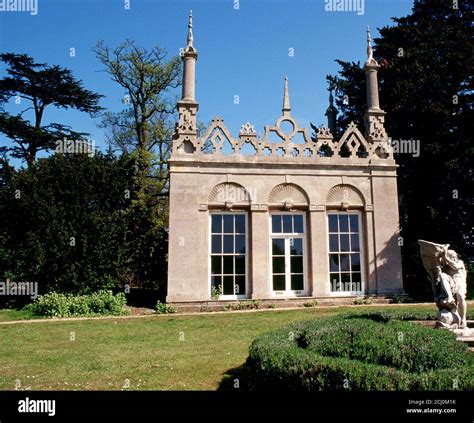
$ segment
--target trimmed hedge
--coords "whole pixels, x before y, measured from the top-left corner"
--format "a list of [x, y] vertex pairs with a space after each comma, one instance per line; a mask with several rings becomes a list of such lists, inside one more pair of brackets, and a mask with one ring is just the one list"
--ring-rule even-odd
[[89, 295], [75, 295], [52, 292], [40, 296], [32, 303], [24, 308], [39, 316], [52, 317], [84, 316], [91, 315], [120, 315], [127, 314], [125, 307], [126, 303], [125, 295], [121, 293], [114, 295], [112, 291], [108, 290], [102, 290]]
[[251, 389], [279, 390], [451, 390], [474, 390], [474, 361], [466, 346], [456, 340], [456, 335], [448, 331], [423, 327], [414, 323], [391, 320], [382, 312], [339, 316], [297, 323], [259, 337], [251, 344], [247, 364]]

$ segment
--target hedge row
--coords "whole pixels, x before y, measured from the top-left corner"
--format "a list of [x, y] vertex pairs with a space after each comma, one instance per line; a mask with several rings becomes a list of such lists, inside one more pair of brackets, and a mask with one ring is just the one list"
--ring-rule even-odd
[[386, 322], [378, 315], [379, 320], [361, 315], [351, 317], [347, 315], [294, 324], [259, 337], [251, 344], [249, 357], [247, 361], [251, 388], [269, 390], [452, 390], [474, 390], [474, 361], [466, 346], [455, 340], [455, 335], [447, 331], [425, 328], [414, 323], [391, 321]]
[[124, 293], [119, 293], [115, 295], [109, 290], [102, 290], [89, 295], [75, 295], [52, 292], [46, 294], [38, 297], [34, 302], [24, 307], [29, 310], [34, 314], [39, 316], [50, 317], [87, 316], [88, 315], [121, 315], [126, 314], [126, 299]]

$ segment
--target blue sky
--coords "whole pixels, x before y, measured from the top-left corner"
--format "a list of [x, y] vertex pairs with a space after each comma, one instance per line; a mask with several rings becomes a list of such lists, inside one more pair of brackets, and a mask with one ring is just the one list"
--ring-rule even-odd
[[[328, 96], [325, 75], [337, 73], [338, 67], [334, 59], [361, 61], [365, 59], [366, 43], [366, 26], [370, 25], [374, 37], [378, 36], [377, 28], [392, 24], [391, 17], [405, 16], [411, 12], [412, 0], [365, 0], [363, 14], [359, 14], [355, 11], [329, 12], [325, 10], [326, 0], [197, 0], [130, 0], [130, 9], [124, 8], [126, 0], [38, 0], [38, 14], [34, 16], [26, 12], [0, 12], [0, 51], [30, 54], [36, 61], [62, 65], [71, 69], [76, 78], [81, 79], [87, 88], [104, 95], [101, 105], [109, 110], [118, 111], [123, 107], [121, 100], [124, 92], [116, 83], [112, 82], [91, 50], [98, 40], [104, 40], [108, 46], [115, 46], [127, 38], [135, 40], [139, 45], [149, 48], [157, 45], [174, 55], [185, 45], [188, 13], [192, 8], [194, 19], [194, 44], [198, 51], [196, 97], [200, 105], [199, 120], [207, 124], [216, 115], [221, 116], [232, 133], [237, 136], [240, 125], [250, 120], [258, 132], [263, 132], [264, 125], [272, 125], [281, 114], [284, 75], [288, 75], [292, 113], [301, 126], [309, 126], [310, 121], [318, 125], [326, 122], [324, 114]], [[88, 132], [99, 147], [104, 147], [104, 130], [97, 127], [98, 122], [86, 114], [70, 110], [55, 110], [51, 108], [46, 111], [45, 122], [52, 121], [70, 125], [76, 131]], [[12, 113], [20, 112], [20, 106], [13, 104], [7, 108]], [[70, 48], [75, 48], [75, 57], [70, 57]], [[239, 95], [239, 104], [234, 103], [235, 95]], [[6, 141], [1, 135], [0, 145]], [[0, 76], [5, 73], [0, 67]]]

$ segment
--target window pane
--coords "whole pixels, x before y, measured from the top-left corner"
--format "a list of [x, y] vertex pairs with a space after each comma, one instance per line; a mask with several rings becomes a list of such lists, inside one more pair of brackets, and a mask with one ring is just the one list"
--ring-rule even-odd
[[245, 234], [245, 216], [243, 215], [235, 215], [235, 231], [236, 233]]
[[349, 283], [350, 281], [350, 273], [341, 273], [341, 281], [344, 283]]
[[358, 217], [358, 215], [352, 214], [351, 214], [349, 218], [350, 220], [350, 231], [353, 232], [359, 232]]
[[221, 288], [222, 281], [222, 277], [220, 276], [212, 276], [211, 279], [211, 286], [217, 288]]
[[283, 257], [273, 257], [273, 273], [285, 273], [285, 258]]
[[235, 253], [238, 254], [245, 254], [245, 235], [237, 235], [235, 238]]
[[233, 253], [234, 249], [233, 248], [233, 243], [234, 237], [231, 235], [224, 235], [224, 253]]
[[291, 254], [292, 255], [298, 255], [302, 256], [303, 254], [303, 240], [298, 238], [294, 238], [293, 240], [292, 238], [293, 244], [290, 248]]
[[351, 283], [350, 280], [350, 273], [341, 273], [341, 278], [342, 290], [345, 291], [351, 291], [352, 289]]
[[272, 215], [272, 232], [275, 233], [281, 233], [282, 231], [281, 215]]
[[291, 259], [291, 273], [303, 273], [303, 257], [301, 256], [292, 256]]
[[235, 256], [235, 273], [238, 274], [244, 275], [245, 273], [245, 256], [241, 255], [243, 256]]
[[331, 254], [330, 257], [330, 270], [331, 272], [335, 272], [339, 271], [339, 255], [337, 254]]
[[227, 215], [223, 215], [224, 225], [224, 232], [227, 233], [233, 233], [234, 231], [233, 224], [233, 220], [234, 216], [229, 214], [225, 214]]
[[331, 291], [337, 291], [341, 290], [340, 279], [340, 277], [338, 273], [331, 273], [330, 276], [330, 287]]
[[358, 272], [354, 272], [356, 273], [352, 273], [352, 287], [353, 291], [358, 291], [358, 292], [362, 291], [361, 276], [362, 275]]
[[292, 215], [285, 214], [287, 215], [283, 215], [283, 232], [286, 233], [291, 233], [293, 232], [292, 225]]
[[328, 215], [329, 225], [329, 232], [338, 232], [338, 226], [337, 219], [337, 215], [333, 214], [329, 214], [331, 215]]
[[340, 245], [341, 251], [347, 252], [345, 251], [350, 251], [349, 244], [349, 235], [347, 234], [341, 234], [340, 237]]
[[355, 252], [356, 251], [360, 251], [359, 240], [359, 235], [357, 234], [352, 234], [351, 237], [351, 251]]
[[234, 289], [235, 295], [245, 295], [245, 276], [236, 276], [235, 279], [235, 285]]
[[338, 236], [337, 234], [330, 234], [329, 237], [329, 244], [330, 252], [337, 252], [339, 251], [339, 247]]
[[272, 254], [275, 255], [284, 255], [284, 239], [273, 239], [272, 242]]
[[348, 219], [348, 215], [344, 214], [340, 214], [339, 217], [339, 231], [342, 232], [349, 232]]
[[294, 232], [297, 233], [302, 233], [304, 232], [303, 225], [303, 216], [301, 215], [294, 215]]
[[348, 271], [350, 270], [349, 261], [349, 255], [347, 254], [342, 254], [339, 256], [340, 260], [340, 270], [343, 271]]
[[222, 233], [222, 215], [212, 215], [212, 233]]
[[222, 236], [220, 235], [213, 235], [212, 238], [212, 243], [211, 252], [214, 253], [221, 253], [222, 251]]
[[291, 289], [294, 290], [303, 290], [303, 275], [291, 275]]
[[223, 294], [226, 295], [234, 295], [233, 276], [224, 276], [223, 281]]
[[222, 269], [221, 265], [222, 261], [222, 256], [212, 256], [211, 259], [211, 270], [212, 274], [222, 274]]
[[281, 291], [285, 290], [285, 275], [273, 275], [273, 290], [277, 291]]
[[232, 274], [234, 273], [233, 260], [234, 260], [233, 256], [223, 256], [223, 273], [226, 274]]
[[351, 254], [351, 267], [352, 271], [360, 271], [360, 255], [358, 254]]

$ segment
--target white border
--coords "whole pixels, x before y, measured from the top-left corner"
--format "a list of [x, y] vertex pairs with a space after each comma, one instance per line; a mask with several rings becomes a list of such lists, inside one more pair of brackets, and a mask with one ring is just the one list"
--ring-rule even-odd
[[[337, 297], [365, 296], [366, 286], [366, 278], [365, 253], [365, 233], [362, 218], [362, 212], [358, 210], [341, 211], [335, 210], [328, 210], [326, 214], [326, 234], [327, 250], [328, 270], [327, 281], [329, 289], [328, 291], [330, 296]], [[331, 291], [330, 268], [329, 257], [330, 253], [329, 244], [329, 221], [328, 216], [331, 214], [355, 214], [358, 216], [359, 236], [360, 261], [361, 283], [361, 291]]]
[[[292, 211], [288, 212], [284, 211], [274, 210], [269, 213], [269, 253], [269, 275], [268, 279], [269, 283], [269, 290], [271, 298], [285, 298], [306, 297], [309, 295], [308, 290], [308, 264], [307, 255], [308, 257], [307, 240], [308, 232], [306, 215], [306, 211]], [[288, 289], [284, 291], [274, 291], [273, 289], [272, 240], [275, 238], [284, 238], [286, 243], [286, 239], [293, 238], [301, 238], [303, 242], [303, 290], [299, 291]], [[295, 233], [291, 234], [287, 233], [273, 233], [272, 228], [272, 215], [301, 215], [303, 218], [303, 234]], [[288, 283], [288, 275], [285, 271], [285, 283], [286, 287], [291, 286]], [[285, 249], [285, 263], [288, 259], [286, 252], [286, 246]]]
[[245, 244], [246, 248], [245, 259], [245, 290], [246, 294], [242, 295], [220, 295], [217, 300], [233, 300], [246, 299], [250, 298], [249, 288], [248, 283], [248, 275], [249, 271], [248, 267], [249, 247], [249, 235], [248, 216], [248, 212], [242, 211], [231, 212], [215, 210], [216, 211], [209, 211], [208, 222], [208, 293], [210, 301], [215, 300], [211, 297], [212, 277], [211, 259], [212, 251], [212, 215], [223, 215], [227, 214], [234, 215], [244, 215], [245, 219], [245, 226], [246, 230], [245, 237]]

